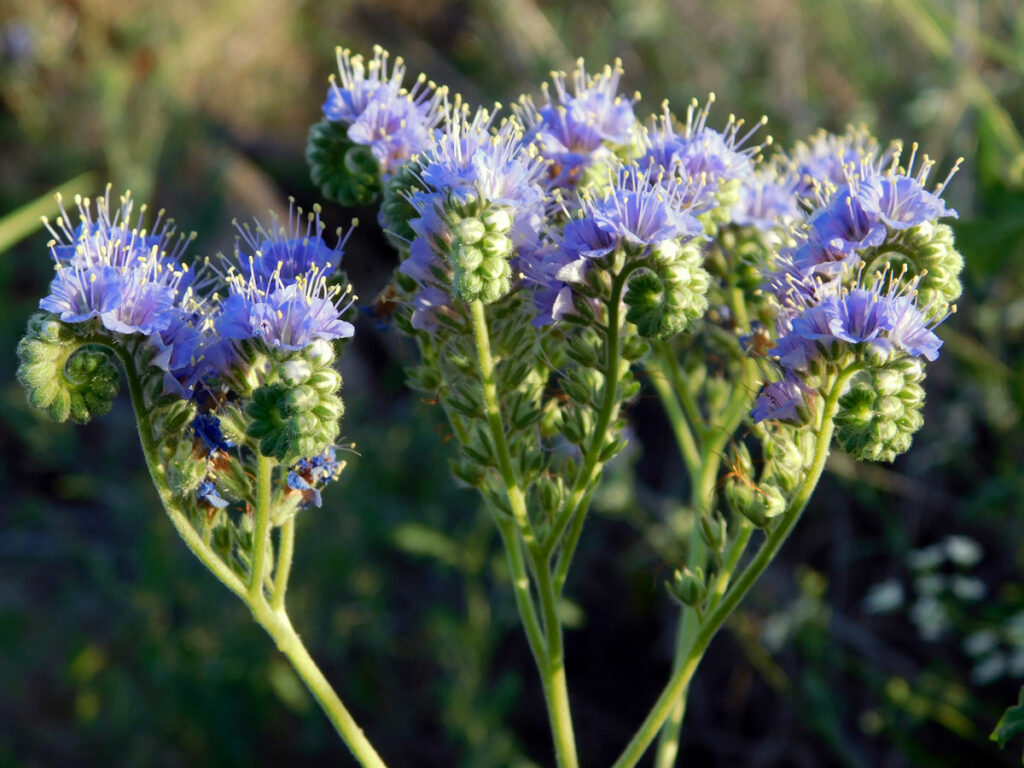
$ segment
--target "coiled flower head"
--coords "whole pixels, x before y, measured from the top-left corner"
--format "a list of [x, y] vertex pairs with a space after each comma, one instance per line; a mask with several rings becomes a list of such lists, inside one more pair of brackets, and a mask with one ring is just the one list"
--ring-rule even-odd
[[839, 398], [839, 409], [835, 419], [838, 443], [853, 459], [892, 462], [896, 456], [908, 451], [914, 435], [924, 422], [921, 413], [925, 397], [922, 385], [924, 378], [923, 364], [918, 360], [911, 358], [889, 362], [882, 366], [865, 370], [854, 375], [848, 391]]

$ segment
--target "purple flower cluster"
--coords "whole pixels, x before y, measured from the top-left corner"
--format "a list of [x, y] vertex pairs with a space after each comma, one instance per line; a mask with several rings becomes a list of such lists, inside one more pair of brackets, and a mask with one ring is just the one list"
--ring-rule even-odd
[[330, 340], [352, 337], [355, 328], [341, 317], [352, 303], [343, 301], [338, 288], [329, 284], [328, 280], [338, 268], [346, 239], [339, 231], [337, 244], [332, 248], [325, 243], [318, 207], [303, 220], [302, 210], [292, 207], [286, 226], [274, 219], [269, 227], [258, 222], [252, 227], [246, 224], [235, 224], [239, 232], [234, 258], [225, 275], [229, 293], [221, 300], [213, 325], [222, 347], [228, 346], [223, 360], [230, 364], [241, 343], [251, 339], [260, 341], [270, 348], [291, 351], [303, 349], [319, 339]]
[[761, 149], [761, 145], [748, 143], [756, 131], [767, 121], [763, 118], [748, 131], [741, 133], [745, 123], [731, 115], [725, 128], [721, 132], [707, 126], [710, 108], [716, 98], [713, 93], [702, 108], [695, 99], [689, 105], [685, 124], [680, 125], [666, 103], [661, 116], [653, 120], [644, 136], [645, 152], [638, 162], [641, 168], [653, 173], [664, 172], [664, 178], [682, 180], [689, 197], [688, 201], [699, 214], [716, 207], [719, 203], [718, 194], [723, 185], [732, 182], [743, 184], [751, 179], [754, 167], [752, 159]]
[[[925, 188], [933, 163], [925, 157], [915, 172], [916, 145], [906, 168], [899, 166], [899, 150], [892, 151], [888, 166], [883, 169], [877, 145], [858, 132], [843, 138], [815, 137], [816, 152], [803, 148], [804, 162], [814, 159], [827, 183], [816, 188], [820, 206], [812, 211], [805, 225], [796, 231], [798, 243], [782, 252], [764, 286], [777, 302], [777, 344], [772, 353], [790, 381], [794, 373], [805, 377], [818, 358], [838, 359], [851, 350], [862, 350], [876, 360], [903, 354], [935, 361], [942, 343], [933, 330], [948, 314], [917, 303], [917, 288], [924, 276], [885, 268], [880, 273], [866, 269], [876, 253], [888, 243], [897, 242], [905, 230], [956, 215], [940, 198], [956, 167], [933, 192]], [[754, 410], [754, 419], [781, 417], [769, 415], [784, 386], [778, 381], [765, 391]], [[844, 165], [844, 182], [837, 184], [825, 172], [830, 166], [824, 149], [829, 147], [839, 155], [830, 162]]]
[[521, 99], [516, 111], [526, 128], [528, 139], [536, 144], [542, 156], [550, 161], [548, 168], [548, 184], [553, 187], [573, 187], [578, 184], [587, 168], [598, 161], [613, 158], [612, 150], [626, 146], [633, 140], [636, 121], [633, 107], [639, 96], [628, 99], [619, 94], [620, 79], [623, 73], [620, 60], [606, 67], [598, 74], [588, 75], [581, 58], [572, 76], [572, 89], [568, 87], [568, 76], [564, 73], [553, 73], [554, 95], [546, 83], [541, 87], [547, 104], [538, 108], [528, 95]]
[[664, 171], [641, 170], [638, 165], [620, 165], [610, 185], [595, 192], [587, 190], [579, 197], [577, 213], [566, 223], [555, 246], [537, 249], [524, 264], [524, 274], [535, 286], [534, 299], [538, 312], [536, 324], [543, 325], [559, 321], [573, 306], [572, 285], [585, 282], [591, 265], [619, 250], [630, 253], [637, 258], [645, 258], [654, 250], [668, 248], [677, 249], [685, 243], [704, 236], [704, 227], [693, 213], [693, 196], [688, 194], [689, 184], [676, 178], [664, 179]]
[[444, 112], [445, 88], [436, 88], [421, 75], [410, 90], [403, 87], [406, 69], [401, 57], [395, 60], [389, 71], [389, 54], [376, 45], [373, 58], [368, 63], [361, 57], [341, 48], [337, 49], [340, 83], [332, 75], [327, 97], [322, 109], [328, 120], [348, 125], [348, 138], [355, 143], [369, 147], [380, 165], [382, 177], [385, 181], [412, 156], [424, 150], [432, 142], [434, 130], [441, 120]]
[[176, 314], [176, 306], [187, 292], [192, 279], [188, 266], [180, 261], [190, 238], [176, 235], [173, 222], [159, 213], [150, 231], [142, 229], [143, 205], [133, 222], [134, 202], [128, 193], [120, 199], [120, 207], [112, 208], [109, 185], [104, 196], [95, 201], [95, 215], [90, 200], [78, 198], [79, 223], [73, 228], [67, 212], [61, 207], [61, 215], [54, 224], [46, 223], [54, 237], [49, 247], [57, 269], [48, 294], [40, 302], [40, 308], [52, 312], [68, 323], [82, 323], [98, 318], [103, 328], [114, 333], [150, 335], [168, 329]]

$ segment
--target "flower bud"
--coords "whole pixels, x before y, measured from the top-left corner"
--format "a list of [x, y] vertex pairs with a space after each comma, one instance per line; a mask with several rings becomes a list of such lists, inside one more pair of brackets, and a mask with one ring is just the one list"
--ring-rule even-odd
[[947, 313], [950, 305], [958, 299], [962, 292], [962, 286], [959, 277], [964, 265], [963, 256], [955, 249], [953, 230], [946, 224], [928, 222], [904, 231], [883, 247], [873, 261], [880, 271], [883, 264], [891, 271], [907, 266], [909, 275], [922, 275], [917, 287], [916, 304], [931, 317], [940, 317]]
[[506, 234], [511, 230], [512, 224], [512, 219], [508, 211], [500, 207], [490, 207], [484, 213], [481, 218], [484, 225], [488, 233]]
[[63, 422], [69, 418], [78, 423], [85, 424], [95, 415], [101, 415], [109, 411], [120, 387], [118, 371], [106, 350], [96, 347], [83, 346], [70, 330], [52, 316], [40, 313], [30, 319], [25, 337], [18, 343], [17, 352], [20, 364], [16, 376], [25, 388], [29, 403], [35, 408], [44, 409], [54, 421]]
[[701, 264], [702, 258], [700, 249], [694, 246], [671, 248], [662, 243], [655, 253], [649, 267], [633, 275], [629, 280], [623, 302], [628, 306], [627, 319], [636, 325], [640, 336], [667, 339], [693, 326], [706, 312], [708, 303], [706, 295], [711, 278]]
[[488, 232], [484, 224], [479, 218], [471, 217], [467, 217], [459, 221], [454, 227], [454, 233], [456, 237], [462, 243], [466, 245], [474, 245], [480, 242]]
[[835, 421], [837, 428], [837, 438], [844, 451], [857, 460], [885, 461], [890, 462], [898, 455], [909, 449], [913, 436], [923, 423], [921, 412], [924, 400], [924, 391], [921, 385], [924, 377], [922, 364], [914, 358], [890, 362], [881, 368], [864, 370], [855, 374], [849, 389], [839, 400], [839, 408]]
[[324, 196], [346, 206], [370, 205], [376, 201], [381, 192], [380, 173], [379, 165], [370, 148], [353, 142], [348, 137], [348, 125], [324, 119], [312, 126], [306, 148], [306, 158], [310, 168], [312, 181], [318, 186]]
[[701, 535], [709, 549], [716, 551], [721, 551], [724, 549], [727, 537], [727, 525], [725, 520], [721, 513], [717, 511], [711, 514], [701, 517]]
[[702, 603], [707, 593], [707, 588], [702, 569], [698, 567], [694, 572], [687, 567], [675, 570], [672, 580], [666, 584], [670, 593], [685, 605], [693, 607]]

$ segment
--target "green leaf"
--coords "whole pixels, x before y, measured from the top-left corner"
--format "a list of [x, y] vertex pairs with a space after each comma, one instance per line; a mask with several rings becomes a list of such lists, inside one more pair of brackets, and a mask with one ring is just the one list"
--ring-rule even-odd
[[1017, 704], [1008, 708], [1002, 716], [990, 736], [991, 740], [998, 742], [1001, 749], [1005, 748], [1006, 742], [1011, 738], [1018, 735], [1024, 735], [1024, 688], [1022, 686]]

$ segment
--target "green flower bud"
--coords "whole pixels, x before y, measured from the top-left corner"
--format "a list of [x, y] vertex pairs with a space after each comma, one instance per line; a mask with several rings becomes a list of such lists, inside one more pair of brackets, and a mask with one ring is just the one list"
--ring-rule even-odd
[[331, 367], [334, 358], [333, 349], [329, 343], [318, 342], [303, 350], [300, 357], [291, 358], [277, 366], [277, 381], [257, 387], [246, 409], [248, 423], [245, 427], [247, 437], [259, 441], [259, 450], [264, 455], [273, 457], [285, 464], [293, 464], [302, 458], [319, 454], [335, 443], [340, 430], [339, 421], [344, 411], [343, 402], [337, 393], [342, 383], [340, 374]]
[[310, 168], [312, 181], [320, 188], [323, 195], [345, 206], [369, 205], [376, 201], [381, 191], [379, 164], [369, 147], [352, 142], [348, 137], [348, 126], [324, 119], [312, 126], [306, 148], [306, 158]]
[[85, 424], [95, 415], [102, 415], [110, 410], [119, 388], [119, 375], [108, 351], [97, 347], [83, 346], [73, 333], [51, 315], [40, 313], [30, 319], [25, 337], [18, 343], [17, 352], [20, 364], [16, 376], [25, 388], [28, 400], [33, 407], [45, 410], [54, 421], [63, 422], [69, 418], [78, 423]]
[[701, 567], [692, 572], [688, 567], [675, 570], [672, 580], [666, 585], [670, 593], [686, 606], [696, 606], [702, 603], [707, 593], [707, 586]]
[[512, 219], [508, 211], [499, 207], [491, 207], [484, 212], [481, 219], [488, 233], [506, 234], [511, 230], [512, 224]]
[[837, 439], [844, 451], [857, 460], [884, 461], [891, 462], [898, 455], [909, 449], [913, 436], [923, 423], [922, 412], [925, 391], [921, 385], [924, 378], [923, 366], [916, 358], [888, 362], [884, 367], [860, 371], [854, 376], [849, 389], [839, 400], [839, 409], [835, 419]]
[[497, 233], [489, 233], [483, 238], [482, 247], [487, 258], [506, 259], [511, 256], [513, 249], [512, 241], [506, 235]]
[[692, 327], [703, 315], [708, 308], [707, 292], [711, 278], [703, 267], [700, 248], [692, 245], [673, 248], [663, 244], [652, 256], [652, 263], [648, 268], [634, 274], [629, 280], [626, 293], [623, 300], [628, 307], [627, 319], [636, 325], [640, 336], [667, 339]]
[[473, 217], [468, 217], [459, 221], [454, 227], [454, 233], [456, 237], [462, 243], [468, 245], [474, 245], [480, 242], [488, 232], [484, 224], [480, 219]]

